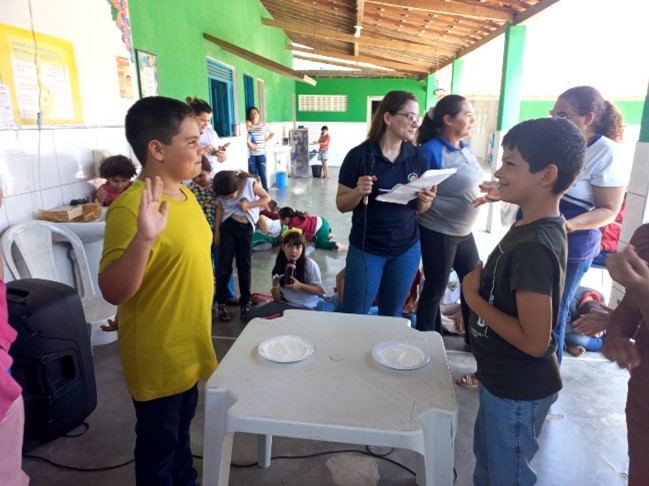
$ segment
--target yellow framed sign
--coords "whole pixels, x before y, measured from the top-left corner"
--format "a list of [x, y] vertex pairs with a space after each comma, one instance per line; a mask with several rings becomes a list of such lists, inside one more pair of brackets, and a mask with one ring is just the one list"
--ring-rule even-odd
[[18, 125], [36, 125], [40, 111], [43, 124], [81, 124], [83, 120], [78, 75], [73, 46], [71, 42], [3, 24], [0, 24], [0, 72], [1, 82], [10, 88], [14, 117]]

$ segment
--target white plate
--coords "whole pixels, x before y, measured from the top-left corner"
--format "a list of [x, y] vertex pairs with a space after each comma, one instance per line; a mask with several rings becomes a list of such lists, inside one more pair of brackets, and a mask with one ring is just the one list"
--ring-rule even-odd
[[372, 357], [379, 363], [389, 368], [399, 370], [409, 370], [421, 368], [429, 362], [430, 358], [429, 354], [417, 346], [409, 344], [404, 342], [392, 340], [379, 343], [374, 346], [372, 350]]
[[279, 363], [290, 363], [300, 361], [305, 359], [312, 355], [315, 349], [313, 344], [303, 337], [291, 335], [282, 335], [270, 338], [262, 342], [258, 347], [258, 351], [261, 356], [267, 360]]

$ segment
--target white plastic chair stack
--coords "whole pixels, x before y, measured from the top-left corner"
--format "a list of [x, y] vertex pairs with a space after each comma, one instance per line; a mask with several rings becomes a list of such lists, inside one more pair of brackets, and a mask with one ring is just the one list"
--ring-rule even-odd
[[[34, 220], [14, 225], [8, 228], [2, 236], [1, 241], [4, 258], [11, 273], [15, 279], [26, 278], [38, 278], [66, 283], [61, 276], [55, 260], [54, 243], [61, 241], [67, 243], [71, 246], [71, 259], [73, 264], [77, 290], [80, 295], [86, 321], [88, 325], [92, 345], [105, 344], [117, 340], [117, 332], [105, 332], [101, 330], [100, 326], [116, 316], [117, 308], [105, 301], [94, 287], [83, 245], [79, 237], [72, 231], [55, 223]], [[18, 251], [23, 261], [28, 273], [20, 272], [14, 258], [14, 248]]]

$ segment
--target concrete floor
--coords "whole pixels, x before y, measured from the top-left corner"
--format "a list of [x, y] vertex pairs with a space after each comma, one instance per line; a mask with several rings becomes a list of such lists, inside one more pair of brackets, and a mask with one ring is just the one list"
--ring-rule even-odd
[[[626, 485], [627, 457], [626, 430], [624, 414], [627, 374], [607, 362], [598, 354], [589, 353], [581, 358], [566, 357], [562, 369], [564, 388], [552, 408], [542, 431], [541, 448], [535, 459], [540, 485]], [[95, 371], [97, 380], [98, 407], [88, 418], [89, 429], [78, 438], [60, 438], [29, 452], [59, 464], [82, 469], [106, 469], [101, 471], [85, 472], [57, 467], [40, 460], [25, 458], [24, 467], [34, 485], [134, 485], [133, 463], [114, 469], [108, 468], [131, 461], [134, 444], [134, 410], [120, 368], [117, 347], [115, 343], [94, 348]], [[415, 485], [412, 473], [384, 460], [357, 453], [339, 453], [299, 459], [275, 459], [267, 470], [256, 467], [232, 467], [230, 481], [231, 485]], [[271, 196], [281, 205], [288, 205], [328, 218], [339, 242], [348, 243], [350, 215], [338, 213], [334, 204], [338, 171], [334, 167], [330, 180], [290, 179], [287, 190], [271, 189]], [[472, 451], [473, 424], [478, 402], [478, 390], [456, 387], [460, 413], [455, 448], [456, 486], [471, 485], [474, 462]], [[273, 456], [298, 456], [353, 449], [363, 451], [365, 447], [274, 437]], [[475, 362], [460, 336], [444, 336], [453, 379], [475, 369]], [[244, 327], [238, 318], [238, 309], [232, 308], [234, 319], [227, 325], [214, 320], [213, 340], [217, 355], [221, 360]], [[310, 254], [320, 265], [325, 286], [330, 292], [333, 288], [336, 274], [345, 264], [346, 253], [313, 249]], [[253, 253], [253, 292], [270, 293], [270, 272], [275, 259], [275, 251]], [[233, 464], [244, 465], [256, 463], [256, 437], [239, 433], [234, 440]], [[201, 399], [192, 427], [192, 445], [194, 454], [201, 457], [204, 419], [201, 386]], [[484, 213], [475, 230], [482, 258], [486, 257], [499, 237], [485, 233]], [[396, 450], [387, 457], [414, 470], [416, 457], [414, 452]], [[201, 479], [202, 459], [197, 458], [194, 463]]]

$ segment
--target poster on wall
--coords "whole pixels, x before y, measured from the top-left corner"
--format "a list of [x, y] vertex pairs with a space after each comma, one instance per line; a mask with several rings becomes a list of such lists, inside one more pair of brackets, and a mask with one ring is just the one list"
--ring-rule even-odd
[[39, 112], [44, 124], [70, 124], [83, 122], [77, 69], [73, 46], [71, 42], [3, 24], [0, 24], [0, 77], [9, 88], [13, 108], [14, 118], [19, 125], [36, 124]]
[[120, 94], [121, 98], [133, 98], [133, 90], [131, 68], [130, 62], [128, 58], [119, 56], [116, 56], [117, 73], [118, 77]]
[[155, 55], [144, 51], [136, 50], [137, 54], [137, 59], [141, 97], [155, 96], [159, 96], [159, 87], [158, 78], [157, 59]]
[[6, 129], [15, 127], [15, 123], [13, 113], [11, 100], [11, 96], [8, 85], [0, 84], [0, 129]]

